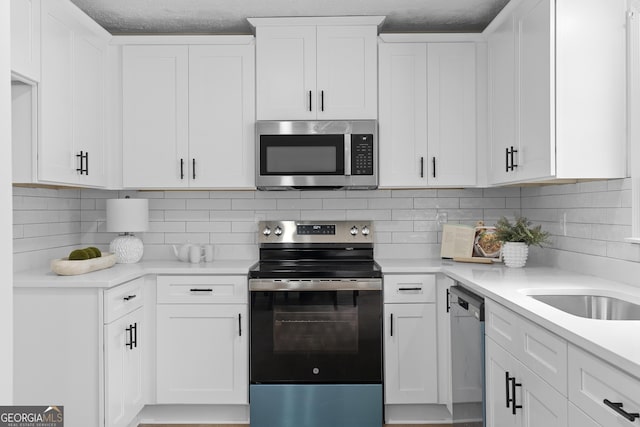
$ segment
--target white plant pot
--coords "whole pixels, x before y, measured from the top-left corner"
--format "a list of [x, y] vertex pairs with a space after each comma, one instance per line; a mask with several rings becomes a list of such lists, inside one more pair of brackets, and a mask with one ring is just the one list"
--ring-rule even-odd
[[526, 243], [518, 242], [505, 242], [502, 247], [502, 255], [504, 263], [507, 267], [518, 268], [524, 267], [526, 263], [528, 257], [528, 253], [529, 247]]

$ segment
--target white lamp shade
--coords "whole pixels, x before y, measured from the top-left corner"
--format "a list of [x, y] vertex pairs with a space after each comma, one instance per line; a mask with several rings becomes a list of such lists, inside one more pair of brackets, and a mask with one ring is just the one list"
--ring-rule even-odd
[[146, 231], [148, 228], [148, 199], [137, 199], [126, 198], [122, 199], [107, 199], [106, 204], [107, 230], [109, 232], [129, 233]]

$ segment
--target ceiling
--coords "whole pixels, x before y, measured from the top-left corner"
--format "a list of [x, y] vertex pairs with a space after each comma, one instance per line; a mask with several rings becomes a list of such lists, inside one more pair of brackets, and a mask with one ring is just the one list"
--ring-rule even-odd
[[251, 34], [252, 30], [245, 18], [250, 17], [383, 15], [387, 17], [380, 32], [481, 32], [509, 0], [71, 0], [80, 8], [106, 29], [113, 34]]

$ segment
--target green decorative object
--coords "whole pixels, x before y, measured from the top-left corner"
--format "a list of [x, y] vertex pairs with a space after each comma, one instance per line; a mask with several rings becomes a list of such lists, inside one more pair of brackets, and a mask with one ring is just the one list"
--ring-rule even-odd
[[507, 218], [501, 217], [496, 224], [495, 227], [496, 238], [500, 241], [505, 242], [516, 242], [525, 243], [527, 246], [534, 245], [542, 247], [543, 244], [550, 243], [550, 233], [541, 230], [541, 225], [533, 226], [531, 222], [525, 217], [520, 216], [515, 218], [515, 222], [511, 223]]
[[98, 248], [94, 247], [89, 247], [85, 248], [85, 251], [90, 252], [94, 255], [91, 258], [101, 257], [101, 252]]
[[86, 250], [82, 249], [77, 249], [72, 251], [69, 255], [68, 259], [74, 261], [91, 259], [89, 254]]

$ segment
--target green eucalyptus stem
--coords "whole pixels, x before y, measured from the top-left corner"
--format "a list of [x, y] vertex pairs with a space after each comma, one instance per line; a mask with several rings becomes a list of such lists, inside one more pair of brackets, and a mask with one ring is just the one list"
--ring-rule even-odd
[[533, 226], [531, 222], [526, 218], [521, 216], [517, 216], [514, 223], [512, 223], [505, 217], [501, 217], [496, 224], [495, 234], [497, 239], [503, 242], [521, 242], [530, 245], [534, 245], [542, 247], [544, 243], [550, 243], [550, 233], [541, 230], [541, 225]]

